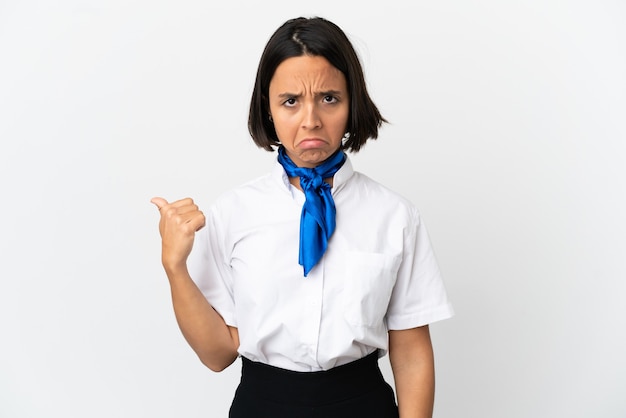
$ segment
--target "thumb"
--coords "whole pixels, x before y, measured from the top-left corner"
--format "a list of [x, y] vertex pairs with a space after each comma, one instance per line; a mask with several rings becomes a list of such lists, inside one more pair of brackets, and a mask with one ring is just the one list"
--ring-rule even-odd
[[169, 203], [164, 199], [160, 197], [154, 197], [149, 201], [152, 203], [160, 210]]

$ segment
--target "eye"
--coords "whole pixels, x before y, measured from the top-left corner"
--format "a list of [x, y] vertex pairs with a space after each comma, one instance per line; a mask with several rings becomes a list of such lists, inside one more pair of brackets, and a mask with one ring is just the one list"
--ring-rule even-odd
[[296, 103], [297, 101], [295, 97], [291, 97], [284, 101], [283, 104], [288, 107], [293, 107]]
[[339, 100], [334, 96], [330, 95], [325, 95], [323, 98], [323, 102], [326, 103], [333, 104], [331, 103], [335, 103]]

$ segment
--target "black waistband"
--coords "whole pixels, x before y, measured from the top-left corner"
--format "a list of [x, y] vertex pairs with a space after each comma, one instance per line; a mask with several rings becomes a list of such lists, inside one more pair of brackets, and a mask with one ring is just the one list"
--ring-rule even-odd
[[299, 372], [284, 369], [253, 361], [242, 357], [242, 376], [241, 385], [242, 389], [255, 391], [257, 395], [270, 400], [282, 401], [288, 398], [291, 403], [305, 403], [315, 398], [316, 402], [334, 402], [360, 396], [378, 387], [381, 383], [386, 384], [378, 365], [378, 354], [376, 351], [361, 359], [325, 371]]

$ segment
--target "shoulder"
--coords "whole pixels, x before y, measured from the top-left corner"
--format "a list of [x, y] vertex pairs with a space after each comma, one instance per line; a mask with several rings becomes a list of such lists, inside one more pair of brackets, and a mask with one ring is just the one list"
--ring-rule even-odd
[[393, 189], [356, 170], [346, 186], [346, 200], [359, 204], [369, 211], [382, 212], [390, 216], [392, 213], [396, 215], [403, 215], [416, 221], [420, 220], [417, 208], [412, 201]]
[[280, 207], [286, 205], [280, 205], [280, 202], [290, 198], [290, 193], [288, 188], [281, 184], [281, 179], [276, 177], [275, 173], [268, 173], [232, 188], [224, 192], [216, 198], [210, 208], [210, 216], [219, 218], [221, 222], [232, 222], [240, 223], [246, 220], [252, 221], [254, 219], [266, 217], [274, 212]]
[[252, 200], [258, 197], [266, 194], [276, 187], [270, 174], [266, 174], [232, 188], [224, 192], [218, 196], [213, 205], [219, 207], [223, 206], [236, 205], [247, 200]]
[[412, 203], [406, 198], [404, 196], [393, 189], [383, 184], [363, 173], [358, 171], [355, 171], [351, 179], [352, 187], [369, 193], [374, 193], [378, 195], [391, 198], [401, 203], [411, 205]]

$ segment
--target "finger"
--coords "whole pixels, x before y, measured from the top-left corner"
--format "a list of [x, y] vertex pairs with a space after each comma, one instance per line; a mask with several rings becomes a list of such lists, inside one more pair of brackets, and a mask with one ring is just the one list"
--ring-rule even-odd
[[201, 211], [198, 211], [193, 218], [189, 219], [188, 222], [189, 226], [196, 232], [203, 228], [204, 227], [206, 223], [206, 219], [204, 215]]
[[165, 206], [168, 205], [168, 201], [160, 197], [155, 197], [150, 200], [151, 204], [152, 203], [157, 207], [159, 211]]
[[169, 219], [169, 226], [168, 230], [173, 234], [179, 236], [189, 236], [193, 234], [204, 227], [206, 222], [204, 214], [199, 211], [185, 214], [178, 214], [173, 218]]
[[176, 214], [180, 215], [191, 214], [189, 213], [199, 212], [199, 207], [195, 204], [192, 204], [194, 203], [182, 206], [178, 206], [178, 207], [173, 204], [170, 205], [171, 208], [175, 209]]
[[184, 213], [177, 213], [176, 216], [178, 224], [183, 225], [187, 224], [188, 225], [194, 225], [196, 228], [196, 230], [203, 226], [205, 222], [205, 217], [202, 211], [197, 210], [191, 211]]
[[190, 205], [193, 205], [194, 203], [193, 199], [189, 198], [185, 198], [173, 202], [169, 204], [173, 207], [178, 208]]

